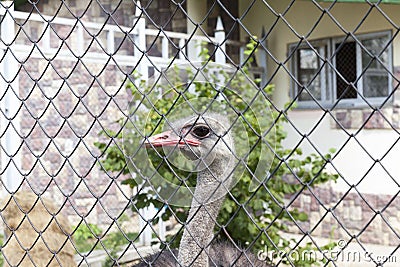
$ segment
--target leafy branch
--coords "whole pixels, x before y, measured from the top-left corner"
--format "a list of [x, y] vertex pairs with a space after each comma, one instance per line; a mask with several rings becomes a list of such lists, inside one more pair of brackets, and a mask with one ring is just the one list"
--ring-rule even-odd
[[[283, 126], [286, 122], [285, 114], [275, 108], [270, 99], [275, 89], [273, 85], [260, 87], [260, 79], [252, 78], [250, 67], [258, 44], [253, 37], [246, 47], [245, 55], [249, 57], [245, 65], [237, 71], [230, 72], [221, 67], [203, 71], [210, 79], [206, 82], [193, 82], [188, 85], [186, 81], [192, 81], [196, 74], [191, 69], [181, 69], [176, 66], [172, 68], [173, 73], [167, 83], [151, 86], [138, 75], [133, 74], [136, 84], [128, 82], [127, 87], [132, 93], [134, 115], [143, 118], [147, 114], [148, 121], [133, 121], [137, 129], [144, 129], [143, 133], [133, 129], [125, 139], [141, 137], [160, 132], [168, 114], [178, 106], [194, 99], [205, 99], [203, 104], [207, 106], [207, 99], [214, 99], [222, 110], [235, 110], [240, 115], [239, 119], [244, 126], [249, 145], [237, 148], [239, 154], [246, 155], [246, 168], [239, 180], [225, 200], [217, 220], [216, 232], [219, 239], [230, 239], [242, 246], [248, 245], [255, 251], [267, 247], [274, 252], [290, 247], [294, 250], [310, 249], [310, 243], [305, 248], [293, 247], [294, 241], [283, 237], [281, 233], [289, 231], [288, 226], [298, 222], [306, 222], [309, 216], [304, 212], [284, 204], [288, 196], [299, 194], [308, 187], [312, 188], [330, 181], [336, 181], [338, 175], [326, 172], [326, 166], [334, 150], [325, 155], [312, 154], [304, 157], [300, 148], [287, 149], [282, 146], [287, 136]], [[116, 143], [112, 145], [103, 142], [94, 143], [105, 154], [101, 164], [104, 171], [128, 173], [125, 154]], [[148, 154], [151, 161], [161, 175], [171, 182], [177, 182], [179, 177], [186, 177], [191, 185], [195, 184], [195, 178], [193, 174], [169, 166], [159, 154], [149, 150]], [[152, 190], [141, 190], [134, 197], [133, 202], [135, 210], [146, 207], [151, 204], [160, 209], [166, 205], [154, 198]], [[270, 161], [270, 172], [261, 177], [254, 177], [254, 173], [261, 162], [262, 145], [269, 145], [271, 156]], [[185, 221], [188, 209], [179, 207], [167, 206], [161, 220], [168, 220], [172, 217], [179, 221]], [[297, 266], [310, 266], [319, 263], [312, 260], [293, 262]], [[100, 133], [105, 136], [112, 136], [117, 140], [123, 139], [121, 135], [109, 131]], [[139, 187], [135, 179], [130, 178], [122, 182], [134, 188]], [[170, 237], [171, 246], [179, 245], [181, 230], [177, 236]], [[199, 56], [206, 61], [210, 59], [208, 50], [203, 48]], [[255, 178], [263, 181], [253, 190], [249, 190]], [[228, 91], [218, 86], [221, 79], [227, 82]], [[161, 99], [150, 99], [150, 95], [158, 96], [163, 95]], [[253, 100], [250, 105], [245, 99]], [[187, 78], [182, 80], [182, 73]], [[224, 99], [218, 100], [222, 94]], [[326, 246], [333, 246], [332, 242]], [[282, 260], [287, 263], [288, 258]], [[122, 123], [126, 120], [118, 120]], [[163, 190], [161, 184], [159, 190]]]

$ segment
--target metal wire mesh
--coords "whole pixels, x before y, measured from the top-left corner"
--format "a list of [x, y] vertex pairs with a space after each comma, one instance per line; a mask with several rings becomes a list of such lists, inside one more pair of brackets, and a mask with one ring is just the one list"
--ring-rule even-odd
[[[400, 225], [398, 164], [399, 122], [399, 4], [394, 1], [213, 0], [79, 1], [0, 1], [1, 171], [2, 200], [0, 211], [3, 232], [0, 259], [4, 266], [146, 266], [306, 266], [397, 266]], [[193, 164], [171, 156], [178, 150], [188, 157], [194, 156], [210, 136], [218, 137], [208, 152]], [[223, 162], [222, 150], [234, 160], [220, 165], [218, 171], [211, 169], [213, 159]], [[165, 139], [177, 146], [160, 152], [159, 146], [166, 146]], [[248, 137], [245, 151], [240, 150], [244, 132]], [[188, 115], [193, 116], [182, 125], [176, 120]], [[152, 151], [139, 161], [135, 160], [142, 151]], [[165, 187], [172, 181], [178, 184], [172, 191]], [[228, 168], [229, 175], [219, 177], [222, 168]], [[205, 182], [196, 176], [202, 172], [208, 174]], [[168, 129], [155, 140], [163, 125]], [[154, 182], [159, 174], [168, 181]]]

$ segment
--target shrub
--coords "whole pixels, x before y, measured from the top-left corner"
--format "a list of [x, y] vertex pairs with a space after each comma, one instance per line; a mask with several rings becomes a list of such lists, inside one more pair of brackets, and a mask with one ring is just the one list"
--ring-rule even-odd
[[[279, 251], [292, 246], [293, 250], [305, 249], [282, 237], [282, 232], [288, 231], [288, 225], [309, 220], [307, 214], [294, 208], [284, 206], [286, 196], [298, 194], [307, 187], [313, 187], [337, 179], [337, 175], [330, 174], [324, 169], [332, 155], [320, 155], [314, 154], [304, 157], [300, 148], [286, 149], [282, 144], [287, 135], [283, 127], [289, 107], [282, 112], [274, 106], [270, 98], [274, 90], [274, 85], [260, 86], [260, 80], [255, 78], [248, 80], [251, 75], [249, 68], [258, 43], [252, 40], [247, 46], [246, 53], [249, 61], [239, 70], [230, 70], [218, 65], [203, 71], [208, 78], [207, 82], [193, 81], [197, 73], [191, 69], [183, 69], [177, 66], [172, 69], [173, 74], [166, 83], [160, 83], [155, 86], [145, 81], [135, 74], [135, 83], [128, 83], [127, 88], [132, 92], [133, 102], [131, 113], [133, 122], [130, 126], [128, 118], [121, 118], [118, 122], [131, 130], [124, 130], [124, 137], [122, 132], [102, 131], [102, 135], [115, 137], [116, 143], [97, 142], [96, 146], [105, 154], [100, 166], [105, 171], [129, 173], [126, 155], [131, 155], [136, 151], [128, 151], [130, 146], [124, 146], [127, 150], [123, 152], [124, 142], [135, 143], [144, 136], [160, 132], [167, 116], [179, 106], [196, 99], [197, 107], [206, 106], [209, 99], [214, 99], [219, 111], [234, 110], [245, 130], [248, 141], [238, 140], [244, 144], [236, 147], [237, 153], [245, 157], [244, 172], [225, 200], [219, 215], [216, 230], [219, 239], [229, 238], [242, 246], [247, 246], [256, 251], [268, 247], [269, 251]], [[162, 177], [172, 182], [179, 182], [178, 177], [188, 177], [189, 185], [194, 185], [196, 181], [194, 175], [165, 163], [159, 152], [148, 151], [148, 157]], [[148, 188], [140, 191], [133, 197], [134, 211], [152, 204], [160, 209], [166, 205], [154, 198], [154, 191]], [[168, 206], [161, 219], [167, 220], [172, 216], [184, 222], [189, 209], [180, 207]], [[130, 178], [122, 182], [133, 187], [142, 187], [138, 179], [141, 174], [137, 173], [135, 178]], [[293, 263], [297, 266], [309, 266], [318, 262], [301, 260]], [[169, 242], [174, 246], [179, 245], [180, 235], [170, 237]], [[200, 56], [206, 61], [210, 62], [207, 49], [203, 49]], [[259, 172], [259, 165], [270, 163], [269, 173], [264, 167], [263, 172]], [[163, 183], [152, 188], [162, 193]], [[135, 120], [135, 118], [145, 118], [148, 114], [148, 120]], [[220, 86], [221, 80], [227, 83], [227, 86]], [[182, 80], [182, 73], [184, 73], [186, 80]], [[313, 247], [308, 243], [306, 248]], [[335, 245], [331, 242], [328, 247]], [[288, 262], [287, 258], [282, 260]]]

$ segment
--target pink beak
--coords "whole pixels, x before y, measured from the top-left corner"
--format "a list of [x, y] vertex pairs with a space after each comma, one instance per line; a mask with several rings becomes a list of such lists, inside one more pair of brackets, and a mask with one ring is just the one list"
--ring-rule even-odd
[[177, 146], [175, 145], [182, 146], [189, 145], [194, 146], [198, 146], [202, 143], [200, 141], [192, 138], [187, 137], [183, 138], [178, 136], [171, 131], [167, 131], [150, 137], [145, 140], [144, 143], [146, 147], [154, 147], [173, 146]]

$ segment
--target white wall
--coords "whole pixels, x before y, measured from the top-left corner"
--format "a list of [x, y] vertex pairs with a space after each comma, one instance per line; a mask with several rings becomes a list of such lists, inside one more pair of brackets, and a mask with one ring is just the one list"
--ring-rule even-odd
[[[331, 18], [325, 14], [315, 29], [311, 30], [323, 12], [310, 1], [295, 1], [287, 13], [286, 9], [292, 1], [284, 0], [275, 0], [265, 1], [257, 0], [243, 21], [249, 31], [255, 34], [260, 32], [261, 27], [265, 28], [267, 32], [272, 29], [268, 39], [268, 47], [273, 56], [280, 62], [284, 62], [287, 58], [288, 44], [300, 41], [299, 37], [294, 34], [290, 26], [301, 36], [307, 36], [308, 41], [326, 37], [344, 36], [345, 32], [337, 26]], [[374, 162], [362, 149], [355, 139], [353, 137], [342, 151], [338, 154], [333, 163], [350, 184], [357, 184], [362, 177], [366, 176], [363, 182], [357, 187], [361, 192], [370, 193], [379, 193], [391, 194], [398, 191], [398, 187], [378, 163], [370, 172], [369, 170]], [[355, 34], [394, 29], [385, 17], [375, 7], [357, 30], [358, 25], [367, 14], [370, 8], [369, 4], [337, 3], [329, 11], [336, 20], [348, 31], [357, 33]], [[374, 158], [382, 158], [398, 137], [394, 131], [381, 129], [382, 130], [363, 130], [356, 135], [357, 139]], [[343, 130], [337, 129], [331, 125], [331, 118], [327, 116], [310, 136], [311, 142], [318, 147], [323, 154], [330, 148], [340, 149], [349, 137]], [[271, 82], [277, 87], [274, 96], [274, 101], [281, 107], [289, 101], [290, 77], [285, 69], [276, 64], [273, 60], [269, 58], [268, 63], [269, 76], [278, 69], [277, 74]], [[322, 111], [314, 110], [295, 110], [288, 115], [295, 126], [302, 134], [309, 133], [314, 126], [323, 115]], [[397, 145], [383, 158], [382, 164], [400, 184], [400, 149]], [[395, 24], [400, 25], [400, 5], [394, 5], [380, 4], [380, 8]], [[285, 143], [286, 147], [292, 147], [302, 138], [291, 126], [287, 124], [288, 137]], [[393, 56], [394, 66], [400, 66], [400, 37], [396, 37], [394, 41]], [[252, 0], [240, 1], [241, 15], [245, 12]], [[348, 190], [348, 187], [342, 179], [333, 187], [338, 190]], [[274, 27], [277, 16], [267, 7], [266, 2], [276, 13], [285, 14]], [[304, 142], [303, 148], [306, 153], [316, 152], [310, 145]], [[332, 3], [319, 3], [324, 8], [329, 8]], [[350, 133], [356, 133], [357, 129], [351, 129]], [[244, 40], [246, 35], [242, 30], [242, 36]], [[290, 67], [286, 64], [287, 70]]]
[[[316, 151], [310, 144], [310, 141], [321, 153], [327, 153], [330, 148], [336, 148], [338, 151], [333, 163], [339, 173], [346, 179], [349, 184], [356, 184], [365, 176], [362, 182], [357, 187], [361, 192], [368, 193], [379, 193], [392, 194], [397, 193], [399, 189], [386, 172], [379, 164], [376, 164], [373, 169], [369, 171], [374, 163], [374, 159], [382, 159], [381, 162], [393, 178], [400, 182], [400, 143], [394, 146], [387, 155], [386, 153], [399, 137], [393, 130], [363, 130], [357, 133], [358, 129], [349, 129], [348, 134], [344, 131], [340, 129], [332, 129], [332, 119], [328, 113], [317, 127], [313, 129], [324, 113], [321, 111], [296, 111], [289, 114], [290, 119], [301, 133], [309, 135], [309, 141], [303, 140], [301, 147], [305, 154], [312, 153], [316, 153]], [[284, 144], [287, 147], [293, 147], [301, 140], [302, 136], [290, 125], [286, 125], [285, 129], [288, 131], [288, 137]], [[333, 185], [336, 190], [345, 191], [350, 188], [341, 177], [337, 183]], [[361, 145], [367, 150], [371, 157], [364, 151]], [[355, 138], [348, 135], [355, 134]], [[342, 150], [340, 148], [344, 146]]]

